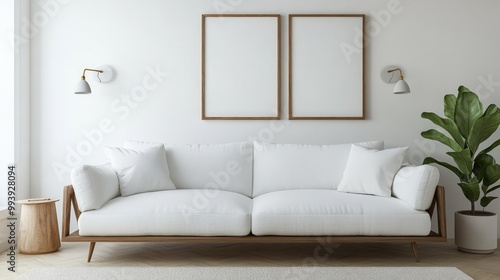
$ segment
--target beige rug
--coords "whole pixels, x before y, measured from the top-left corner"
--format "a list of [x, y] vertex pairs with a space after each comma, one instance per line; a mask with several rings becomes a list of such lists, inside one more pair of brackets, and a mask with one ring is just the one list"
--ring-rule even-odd
[[86, 279], [99, 280], [109, 280], [113, 279], [120, 280], [144, 279], [151, 280], [163, 279], [182, 280], [210, 279], [225, 280], [258, 280], [262, 279], [277, 280], [304, 280], [308, 279], [321, 280], [326, 279], [330, 280], [342, 279], [371, 280], [375, 279], [392, 280], [442, 279], [467, 280], [473, 279], [457, 268], [451, 267], [328, 267], [41, 267], [32, 269], [17, 279], [24, 280], [65, 280], [69, 279], [74, 280]]

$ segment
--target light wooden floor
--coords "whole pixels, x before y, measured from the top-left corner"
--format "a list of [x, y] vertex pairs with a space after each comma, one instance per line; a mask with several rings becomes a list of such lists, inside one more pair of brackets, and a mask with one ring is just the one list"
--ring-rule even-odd
[[428, 243], [418, 244], [421, 259], [419, 263], [415, 262], [410, 244], [348, 244], [336, 245], [330, 244], [328, 251], [323, 248], [315, 253], [319, 245], [315, 244], [185, 244], [159, 243], [97, 243], [91, 264], [86, 262], [88, 243], [63, 243], [61, 248], [58, 252], [44, 255], [18, 255], [17, 262], [17, 273], [7, 272], [6, 252], [1, 253], [0, 279], [14, 279], [34, 267], [45, 266], [87, 266], [91, 267], [108, 266], [282, 266], [298, 267], [307, 266], [436, 266], [457, 267], [475, 279], [500, 279], [500, 248], [492, 254], [486, 255], [469, 254], [458, 251], [451, 240], [447, 243]]

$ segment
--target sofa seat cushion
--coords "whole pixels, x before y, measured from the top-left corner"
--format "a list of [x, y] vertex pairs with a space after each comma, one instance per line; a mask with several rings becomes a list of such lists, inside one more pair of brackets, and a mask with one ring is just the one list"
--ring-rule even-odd
[[186, 190], [171, 190], [143, 193], [125, 197], [118, 197], [109, 201], [99, 209], [82, 213], [78, 222], [80, 236], [127, 236], [160, 235], [203, 236], [244, 236], [250, 234], [252, 200], [246, 196], [233, 192], [213, 190]]
[[431, 221], [427, 212], [415, 210], [405, 202], [393, 197], [381, 197], [377, 196], [346, 193], [330, 190], [289, 190], [269, 193], [254, 198], [252, 214], [252, 234], [257, 235], [316, 236], [335, 235], [390, 236], [424, 236], [429, 234], [431, 229]]

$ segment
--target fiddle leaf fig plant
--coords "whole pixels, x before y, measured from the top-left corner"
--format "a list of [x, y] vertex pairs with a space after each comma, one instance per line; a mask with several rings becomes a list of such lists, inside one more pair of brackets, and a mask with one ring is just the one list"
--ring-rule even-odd
[[500, 110], [497, 105], [491, 104], [483, 111], [483, 105], [476, 94], [464, 86], [460, 86], [457, 95], [449, 94], [444, 96], [444, 118], [430, 112], [423, 112], [421, 117], [429, 120], [446, 131], [447, 135], [435, 129], [431, 129], [421, 133], [422, 137], [442, 143], [451, 149], [447, 154], [452, 158], [453, 164], [436, 160], [432, 157], [424, 158], [424, 164], [435, 163], [448, 169], [458, 176], [460, 181], [458, 184], [465, 196], [471, 203], [471, 214], [476, 215], [475, 203], [480, 199], [480, 205], [484, 208], [497, 197], [491, 196], [492, 192], [500, 188], [500, 185], [494, 185], [500, 178], [500, 165], [496, 163], [495, 158], [489, 154], [493, 150], [500, 145], [500, 139], [496, 140], [488, 147], [478, 152], [480, 144], [487, 140], [493, 135], [500, 125]]

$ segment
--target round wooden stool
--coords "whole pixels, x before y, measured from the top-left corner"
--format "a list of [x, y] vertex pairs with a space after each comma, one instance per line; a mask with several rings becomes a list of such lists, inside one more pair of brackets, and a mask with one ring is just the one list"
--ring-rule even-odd
[[20, 254], [40, 254], [54, 252], [58, 250], [61, 246], [55, 204], [59, 199], [28, 199], [15, 202], [22, 205], [22, 208], [20, 220], [20, 228], [18, 242], [18, 246]]

